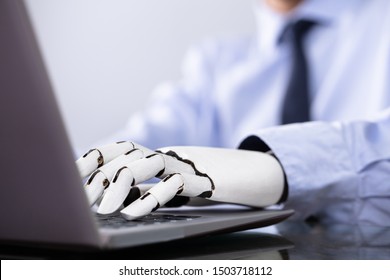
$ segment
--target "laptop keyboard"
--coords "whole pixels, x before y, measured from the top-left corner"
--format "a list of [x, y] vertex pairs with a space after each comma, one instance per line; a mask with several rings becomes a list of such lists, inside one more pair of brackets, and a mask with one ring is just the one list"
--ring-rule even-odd
[[193, 220], [198, 218], [201, 216], [185, 215], [158, 214], [150, 214], [146, 216], [136, 219], [137, 220], [128, 221], [118, 214], [114, 215], [102, 215], [96, 214], [96, 218], [98, 223], [100, 227], [108, 228], [112, 228], [131, 227], [149, 225], [165, 223], [174, 223]]

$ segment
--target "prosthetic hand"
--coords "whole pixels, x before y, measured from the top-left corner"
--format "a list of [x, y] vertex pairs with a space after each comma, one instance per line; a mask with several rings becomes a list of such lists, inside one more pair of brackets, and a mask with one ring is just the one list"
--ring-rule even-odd
[[[157, 151], [153, 151], [131, 142], [120, 142], [91, 150], [75, 162], [83, 178], [89, 176], [85, 184], [87, 196], [91, 205], [98, 204], [97, 212], [101, 214], [109, 214], [119, 210], [125, 218], [131, 220], [148, 214], [168, 202], [176, 195], [191, 197], [201, 197], [215, 201], [241, 204], [256, 207], [265, 207], [276, 203], [281, 197], [284, 186], [284, 178], [282, 169], [276, 158], [264, 153], [241, 150], [184, 146], [163, 148]], [[154, 186], [146, 188], [139, 184], [154, 177], [163, 179]]]

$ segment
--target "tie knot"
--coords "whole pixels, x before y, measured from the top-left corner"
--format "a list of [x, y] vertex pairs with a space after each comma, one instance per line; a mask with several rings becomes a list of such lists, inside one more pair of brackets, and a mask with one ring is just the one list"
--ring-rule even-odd
[[302, 19], [296, 21], [290, 22], [286, 25], [281, 34], [279, 38], [279, 43], [281, 43], [285, 41], [286, 40], [294, 40], [301, 41], [311, 28], [317, 24], [314, 20]]

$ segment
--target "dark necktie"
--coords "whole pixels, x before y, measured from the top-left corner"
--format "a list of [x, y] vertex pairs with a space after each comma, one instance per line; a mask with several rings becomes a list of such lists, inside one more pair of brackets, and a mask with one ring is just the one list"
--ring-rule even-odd
[[315, 21], [303, 20], [299, 20], [299, 21], [289, 24], [281, 35], [281, 42], [287, 41], [291, 47], [292, 59], [291, 71], [284, 99], [282, 106], [281, 123], [284, 124], [309, 121], [310, 119], [310, 113], [308, 68], [303, 45], [303, 41], [304, 37], [315, 24]]

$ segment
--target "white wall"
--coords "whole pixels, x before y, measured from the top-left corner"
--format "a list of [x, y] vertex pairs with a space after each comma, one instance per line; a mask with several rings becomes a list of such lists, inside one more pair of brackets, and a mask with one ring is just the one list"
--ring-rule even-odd
[[84, 149], [101, 138], [121, 128], [134, 110], [146, 106], [145, 101], [151, 91], [160, 81], [178, 79], [181, 60], [188, 47], [209, 37], [220, 37], [236, 35], [254, 31], [254, 22], [252, 8], [252, 0], [89, 0], [27, 0], [28, 5], [60, 105], [73, 145], [79, 149]]

